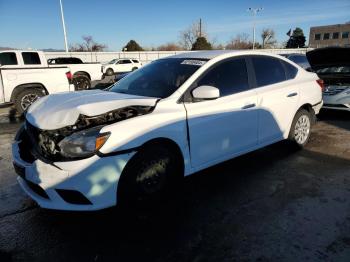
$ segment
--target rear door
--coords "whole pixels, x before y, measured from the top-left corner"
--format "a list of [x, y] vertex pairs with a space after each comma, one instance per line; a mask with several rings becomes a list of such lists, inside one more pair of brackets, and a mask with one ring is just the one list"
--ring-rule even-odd
[[210, 70], [204, 73], [192, 86], [190, 90], [203, 85], [210, 85], [216, 87], [220, 90], [220, 97], [214, 100], [185, 102], [187, 114], [190, 142], [191, 161], [193, 167], [196, 168], [229, 158], [234, 154], [245, 150], [257, 144], [257, 122], [258, 114], [255, 107], [257, 100], [255, 91], [250, 88], [245, 58], [230, 59], [213, 66]]
[[131, 63], [130, 59], [122, 59], [118, 61], [118, 72], [127, 72], [131, 71], [132, 67], [132, 61]]
[[21, 52], [21, 54], [24, 66], [27, 68], [35, 67], [42, 67], [46, 65], [46, 62], [42, 61], [41, 60], [39, 53], [36, 52], [24, 51], [25, 52]]
[[[289, 132], [290, 125], [295, 113], [296, 112], [299, 98], [299, 88], [291, 79], [296, 76], [297, 69], [292, 65], [277, 58], [266, 56], [251, 56], [253, 71], [255, 74], [257, 95], [259, 111], [258, 132], [259, 136], [258, 137], [260, 144], [268, 144], [283, 139], [283, 135], [287, 132]], [[294, 76], [287, 73], [286, 68], [288, 66], [293, 67], [289, 70], [294, 72]]]

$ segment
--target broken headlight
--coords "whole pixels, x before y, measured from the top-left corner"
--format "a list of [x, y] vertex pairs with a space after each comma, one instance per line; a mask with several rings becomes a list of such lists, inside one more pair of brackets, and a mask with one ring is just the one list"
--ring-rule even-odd
[[74, 133], [60, 141], [58, 145], [60, 149], [60, 153], [63, 157], [68, 158], [84, 158], [92, 156], [96, 151], [100, 149], [107, 140], [109, 136], [109, 133], [100, 134], [100, 129], [101, 131], [102, 126], [98, 126], [88, 129]]

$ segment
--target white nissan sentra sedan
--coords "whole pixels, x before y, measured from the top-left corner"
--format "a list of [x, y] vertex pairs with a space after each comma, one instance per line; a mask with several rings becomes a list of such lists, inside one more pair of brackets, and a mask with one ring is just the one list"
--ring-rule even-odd
[[66, 210], [97, 210], [121, 204], [134, 205], [144, 205], [164, 199], [174, 192], [183, 177], [232, 158], [288, 138], [301, 148], [308, 142], [312, 125], [322, 105], [322, 83], [314, 73], [307, 72], [292, 62], [280, 56], [248, 51], [204, 51], [187, 53], [157, 60], [128, 75], [106, 91], [94, 90], [49, 95], [38, 100], [28, 110], [23, 127], [18, 131], [13, 146], [13, 160], [19, 183], [25, 192], [43, 208]]

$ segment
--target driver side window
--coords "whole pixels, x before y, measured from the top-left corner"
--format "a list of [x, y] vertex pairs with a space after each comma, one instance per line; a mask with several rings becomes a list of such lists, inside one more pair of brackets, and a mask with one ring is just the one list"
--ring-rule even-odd
[[212, 69], [208, 72], [198, 81], [196, 86], [208, 85], [216, 87], [220, 90], [220, 97], [231, 95], [240, 92], [245, 91], [249, 89], [247, 68], [246, 67], [246, 63], [244, 58], [237, 59], [231, 59], [223, 62], [219, 64]]

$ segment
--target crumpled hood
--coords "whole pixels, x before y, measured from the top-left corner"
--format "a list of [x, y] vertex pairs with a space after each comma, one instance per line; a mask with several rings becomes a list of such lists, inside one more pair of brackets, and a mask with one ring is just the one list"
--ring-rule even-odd
[[80, 114], [87, 116], [96, 116], [110, 111], [129, 106], [154, 106], [158, 99], [156, 98], [137, 96], [98, 90], [87, 90], [89, 91], [67, 92], [49, 95], [41, 98], [29, 107], [26, 116], [27, 121], [34, 126], [43, 130], [53, 130], [75, 124]]
[[306, 53], [307, 58], [311, 66], [314, 70], [333, 65], [335, 66], [339, 66], [350, 65], [350, 48], [346, 47], [325, 47], [327, 48], [323, 48], [315, 49]]

